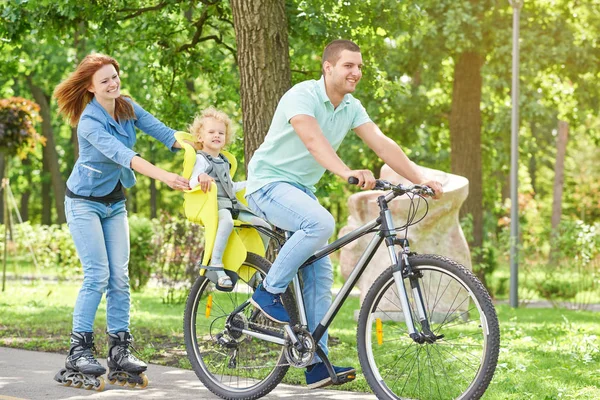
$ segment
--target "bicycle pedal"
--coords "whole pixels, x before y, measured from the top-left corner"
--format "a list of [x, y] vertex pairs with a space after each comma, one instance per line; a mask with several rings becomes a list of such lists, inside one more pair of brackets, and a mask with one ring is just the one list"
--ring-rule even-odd
[[337, 383], [334, 383], [334, 385], [341, 385], [352, 381], [355, 380], [356, 376], [356, 373], [354, 372], [343, 375], [338, 375], [337, 378]]

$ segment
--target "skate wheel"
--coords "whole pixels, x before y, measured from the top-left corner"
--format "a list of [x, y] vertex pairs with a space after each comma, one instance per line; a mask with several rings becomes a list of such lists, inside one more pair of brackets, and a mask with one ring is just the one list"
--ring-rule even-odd
[[103, 377], [99, 377], [98, 379], [99, 383], [98, 386], [95, 387], [95, 390], [99, 392], [103, 391], [105, 387], [105, 381]]
[[79, 381], [81, 382], [76, 382], [78, 383], [71, 385], [76, 388], [80, 388], [83, 384], [83, 382]]
[[120, 380], [116, 383], [121, 386], [125, 386], [127, 382], [124, 380], [120, 381], [122, 380]]
[[63, 385], [69, 387], [67, 386], [71, 386], [72, 382], [73, 384], [72, 380], [71, 380], [67, 379], [69, 380], [64, 381]]
[[149, 381], [147, 376], [143, 373], [139, 376], [141, 377], [143, 382], [140, 384], [140, 388], [146, 388], [148, 385]]
[[86, 390], [90, 390], [95, 386], [91, 385], [86, 385], [85, 388]]
[[135, 388], [137, 384], [136, 382], [129, 382], [128, 381], [127, 386], [131, 388]]
[[114, 385], [115, 383], [116, 385], [117, 379], [111, 379], [110, 378], [109, 383]]

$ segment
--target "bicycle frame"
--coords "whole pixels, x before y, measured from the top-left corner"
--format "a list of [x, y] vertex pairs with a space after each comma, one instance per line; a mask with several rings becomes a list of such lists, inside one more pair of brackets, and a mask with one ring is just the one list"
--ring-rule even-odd
[[[380, 246], [382, 242], [386, 242], [393, 272], [395, 283], [399, 294], [404, 316], [410, 337], [416, 341], [426, 340], [433, 334], [429, 329], [428, 320], [419, 285], [415, 279], [410, 282], [417, 304], [417, 312], [424, 331], [423, 335], [416, 330], [413, 320], [407, 292], [404, 283], [404, 278], [413, 276], [408, 262], [409, 246], [406, 240], [398, 241], [391, 212], [388, 207], [388, 203], [400, 194], [392, 191], [384, 195], [380, 196], [377, 201], [380, 208], [380, 217], [360, 227], [319, 250], [302, 265], [300, 269], [340, 249], [350, 243], [369, 233], [376, 232], [326, 313], [321, 321], [311, 334], [317, 346], [316, 351], [318, 355], [325, 363], [329, 370], [331, 366], [318, 343], [334, 319], [346, 299]], [[307, 327], [307, 320], [299, 277], [297, 273], [292, 282], [301, 325]], [[242, 329], [240, 331], [244, 334], [282, 345], [286, 344], [285, 337]], [[284, 328], [293, 343], [297, 345], [297, 339], [290, 326], [285, 324]], [[395, 244], [402, 244], [403, 249], [399, 258], [396, 253]], [[248, 302], [244, 302], [232, 315], [245, 308]]]

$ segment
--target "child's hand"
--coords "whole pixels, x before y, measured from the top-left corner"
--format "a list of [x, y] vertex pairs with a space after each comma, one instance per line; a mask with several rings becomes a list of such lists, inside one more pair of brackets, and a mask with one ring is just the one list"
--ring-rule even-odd
[[214, 180], [207, 174], [203, 173], [198, 176], [198, 180], [200, 188], [204, 192], [210, 191], [211, 184]]

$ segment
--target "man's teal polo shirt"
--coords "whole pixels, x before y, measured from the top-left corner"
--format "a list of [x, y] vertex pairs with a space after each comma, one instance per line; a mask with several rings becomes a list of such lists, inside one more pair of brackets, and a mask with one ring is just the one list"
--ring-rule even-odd
[[347, 93], [338, 107], [334, 108], [326, 93], [324, 80], [322, 76], [319, 81], [313, 80], [301, 82], [290, 89], [281, 99], [278, 105], [268, 132], [263, 143], [254, 154], [249, 164], [246, 196], [252, 193], [269, 183], [278, 181], [296, 183], [315, 191], [314, 185], [320, 180], [325, 170], [310, 153], [289, 122], [291, 118], [297, 115], [306, 115], [314, 117], [317, 121], [324, 135], [336, 151], [347, 134], [352, 129], [371, 121], [366, 111], [359, 100]]

